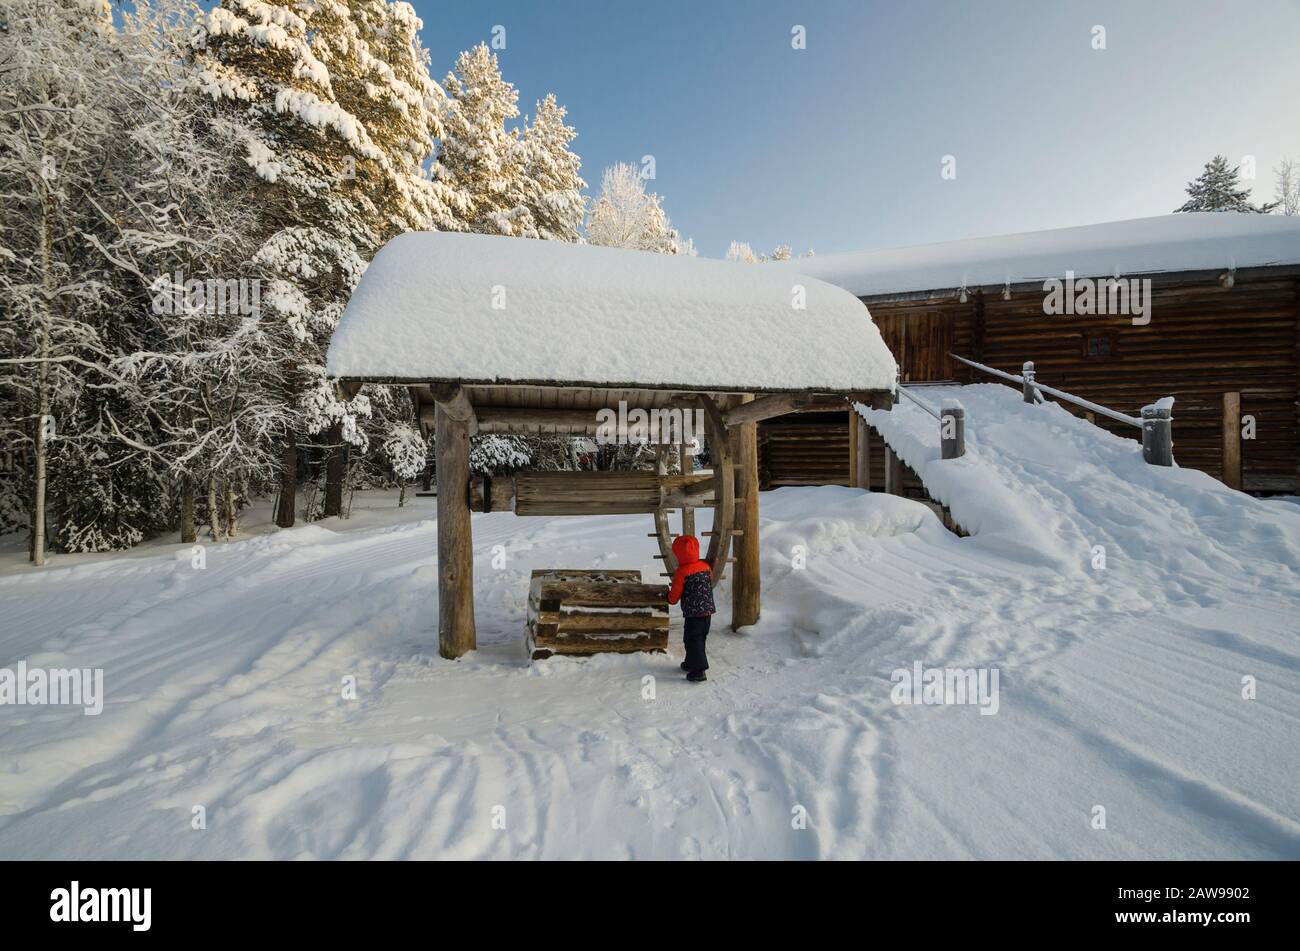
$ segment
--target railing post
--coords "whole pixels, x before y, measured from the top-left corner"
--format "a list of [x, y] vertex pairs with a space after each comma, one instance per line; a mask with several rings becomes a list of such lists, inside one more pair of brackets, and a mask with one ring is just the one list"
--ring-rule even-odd
[[1142, 408], [1141, 412], [1143, 457], [1147, 464], [1162, 466], [1172, 466], [1174, 462], [1172, 444], [1172, 398], [1165, 398]]
[[1022, 367], [1023, 387], [1023, 402], [1032, 404], [1038, 402], [1037, 391], [1034, 384], [1035, 376], [1034, 362], [1030, 361], [1025, 361]]
[[946, 405], [941, 408], [940, 415], [941, 458], [946, 459], [958, 458], [964, 455], [965, 449], [965, 435], [964, 430], [965, 412], [964, 408], [958, 405]]

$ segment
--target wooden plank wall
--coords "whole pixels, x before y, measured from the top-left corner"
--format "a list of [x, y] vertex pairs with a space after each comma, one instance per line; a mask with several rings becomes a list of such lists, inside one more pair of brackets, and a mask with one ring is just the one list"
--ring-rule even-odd
[[898, 361], [903, 382], [918, 381], [956, 380], [965, 381], [968, 369], [948, 356], [949, 351], [968, 356], [973, 351], [974, 330], [977, 325], [978, 302], [973, 295], [965, 305], [956, 300], [909, 302], [906, 306], [869, 304], [871, 315], [885, 342]]
[[850, 478], [850, 459], [848, 417], [847, 411], [795, 413], [763, 421], [758, 424], [759, 461], [759, 483], [762, 490], [783, 486], [835, 484], [848, 486]]
[[[849, 485], [851, 476], [849, 462], [849, 415], [846, 411], [791, 414], [762, 422], [759, 426], [759, 453], [760, 487], [764, 490], [785, 486], [812, 485]], [[876, 491], [884, 491], [884, 442], [876, 431], [868, 426], [872, 488]], [[922, 484], [911, 469], [903, 468], [903, 494], [920, 498], [926, 496]]]
[[[968, 304], [913, 301], [867, 302], [873, 318], [899, 362], [904, 380], [974, 379], [946, 363], [938, 350], [952, 341], [950, 349], [1007, 372], [1018, 372], [1024, 360], [1033, 360], [1042, 382], [1135, 416], [1142, 406], [1162, 396], [1175, 396], [1174, 451], [1179, 464], [1221, 477], [1223, 392], [1241, 392], [1241, 412], [1256, 417], [1257, 439], [1242, 442], [1244, 488], [1248, 491], [1296, 491], [1300, 451], [1298, 408], [1300, 376], [1300, 281], [1289, 279], [1239, 281], [1230, 289], [1213, 282], [1155, 287], [1148, 326], [1134, 326], [1129, 316], [1053, 316], [1042, 313], [1042, 291], [1020, 291], [1006, 301], [1000, 295], [971, 293]], [[1088, 337], [1105, 339], [1110, 355], [1088, 355]], [[1136, 439], [1137, 429], [1105, 423], [1116, 434]]]

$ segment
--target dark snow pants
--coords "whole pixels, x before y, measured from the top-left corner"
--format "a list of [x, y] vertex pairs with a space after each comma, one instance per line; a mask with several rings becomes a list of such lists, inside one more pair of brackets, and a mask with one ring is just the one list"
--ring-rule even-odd
[[687, 672], [703, 671], [709, 669], [705, 647], [712, 617], [706, 615], [699, 617], [684, 617], [684, 629], [685, 663]]

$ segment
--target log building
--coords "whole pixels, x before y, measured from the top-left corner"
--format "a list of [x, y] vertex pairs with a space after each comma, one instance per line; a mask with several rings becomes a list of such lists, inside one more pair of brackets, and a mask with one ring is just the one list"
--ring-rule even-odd
[[[1032, 360], [1038, 381], [1130, 415], [1161, 396], [1174, 396], [1174, 452], [1178, 465], [1201, 469], [1233, 486], [1255, 493], [1296, 493], [1300, 482], [1300, 219], [1269, 215], [1201, 212], [911, 248], [803, 259], [783, 265], [845, 288], [863, 301], [899, 365], [902, 382], [992, 382], [949, 356], [956, 354], [1013, 374]], [[833, 406], [810, 406], [800, 413], [766, 421], [759, 427], [761, 485], [851, 484], [856, 433], [850, 431], [847, 414]], [[1126, 305], [1101, 314], [1098, 298], [1115, 278], [1138, 299], [1104, 301]], [[884, 453], [876, 435], [868, 433], [873, 487], [883, 484]], [[1130, 428], [1099, 418], [1095, 422], [1126, 438], [1136, 435]], [[917, 490], [917, 483], [905, 477], [903, 488]]]

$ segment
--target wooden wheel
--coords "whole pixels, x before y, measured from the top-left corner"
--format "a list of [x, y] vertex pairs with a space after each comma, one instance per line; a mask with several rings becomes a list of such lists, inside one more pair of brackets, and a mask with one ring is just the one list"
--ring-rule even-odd
[[698, 398], [706, 413], [710, 444], [715, 506], [713, 530], [704, 560], [710, 565], [714, 587], [720, 582], [727, 563], [734, 525], [735, 503], [734, 461], [732, 457], [730, 440], [719, 409], [712, 398], [702, 394]]
[[[677, 565], [676, 558], [671, 549], [672, 534], [669, 522], [668, 509], [661, 506], [654, 512], [654, 520], [658, 543], [665, 570], [670, 575], [676, 571]], [[667, 470], [666, 447], [663, 443], [656, 443], [656, 467], [658, 475], [665, 475]]]
[[[722, 420], [721, 412], [712, 398], [701, 394], [698, 399], [706, 414], [712, 464], [712, 480], [715, 512], [713, 529], [709, 534], [709, 544], [703, 558], [710, 567], [714, 587], [720, 582], [728, 562], [735, 521], [735, 463], [727, 430]], [[669, 521], [669, 507], [660, 507], [654, 514], [656, 535], [665, 570], [669, 575], [676, 571], [677, 562], [671, 548], [673, 535]], [[666, 445], [660, 444], [656, 446], [656, 467], [659, 475], [667, 475]]]

